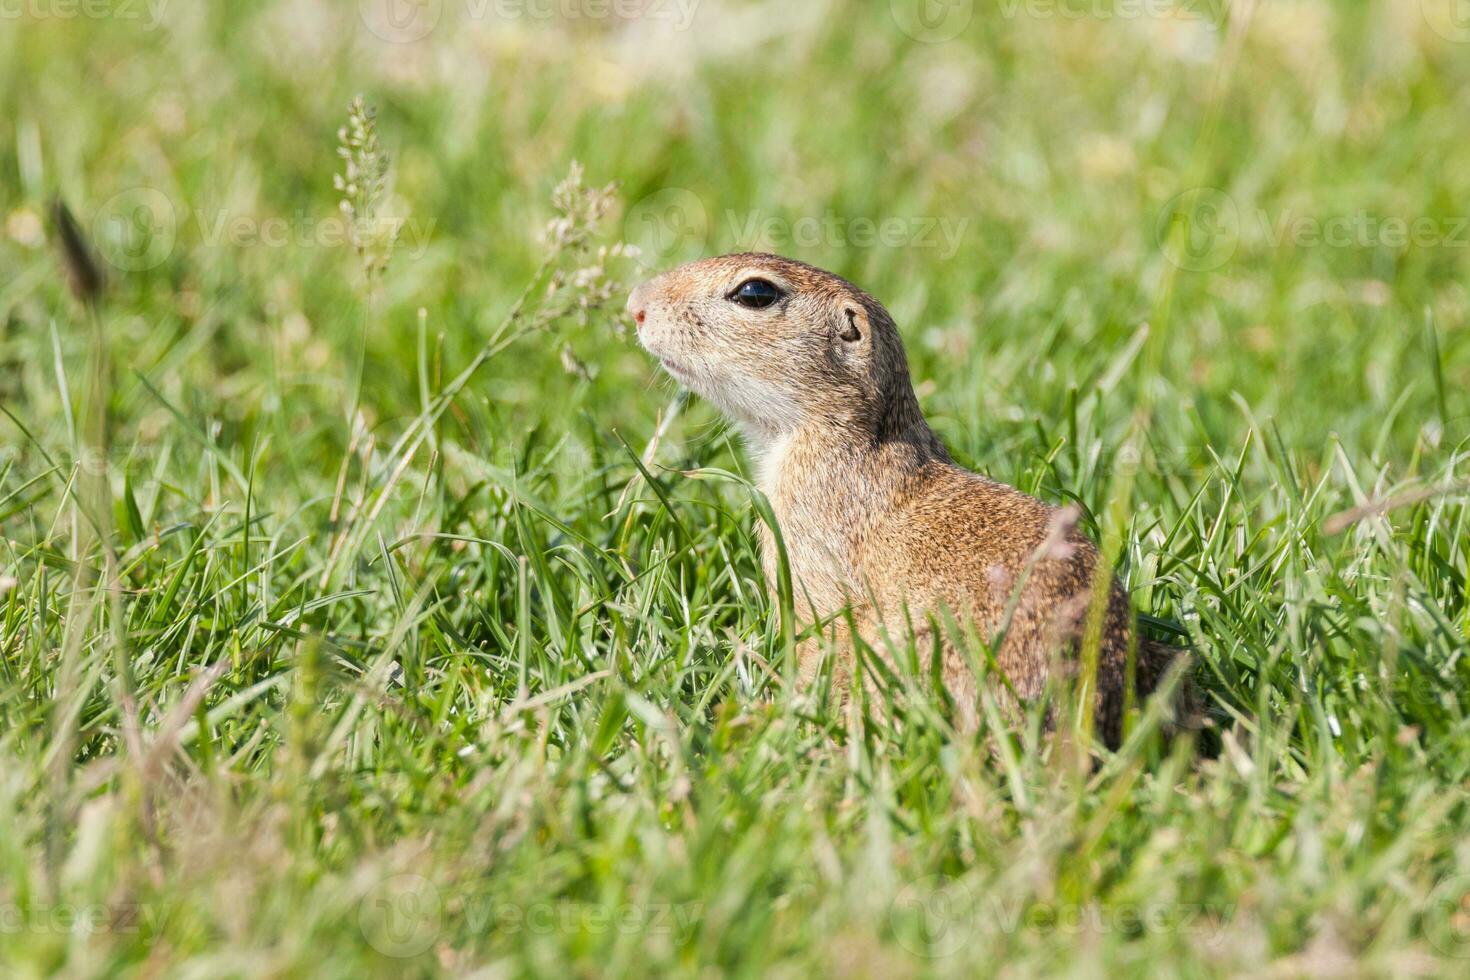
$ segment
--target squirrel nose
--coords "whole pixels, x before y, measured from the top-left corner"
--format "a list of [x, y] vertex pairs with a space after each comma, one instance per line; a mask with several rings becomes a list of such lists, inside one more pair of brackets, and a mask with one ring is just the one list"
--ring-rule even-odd
[[633, 290], [629, 297], [627, 305], [627, 312], [632, 318], [637, 326], [641, 327], [645, 322], [647, 314], [647, 305], [642, 293], [642, 287]]

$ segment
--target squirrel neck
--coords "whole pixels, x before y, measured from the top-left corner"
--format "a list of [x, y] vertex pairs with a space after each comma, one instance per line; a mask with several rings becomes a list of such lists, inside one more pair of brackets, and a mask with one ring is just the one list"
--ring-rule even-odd
[[746, 431], [747, 444], [757, 463], [758, 485], [771, 501], [779, 520], [797, 529], [821, 525], [856, 539], [897, 505], [910, 485], [928, 465], [952, 462], [947, 451], [929, 426], [910, 387], [906, 386], [865, 418], [814, 417], [789, 430], [774, 432]]
[[[859, 429], [835, 419], [812, 420], [792, 430], [764, 438], [751, 433], [750, 446], [757, 463], [759, 487], [768, 498], [782, 534], [800, 596], [816, 611], [834, 608], [866, 592], [869, 586], [864, 568], [867, 545], [879, 528], [899, 513], [935, 464], [949, 464], [950, 458], [915, 406], [915, 413], [903, 426], [879, 431]], [[768, 580], [775, 582], [775, 554], [769, 530], [762, 528], [764, 563]]]

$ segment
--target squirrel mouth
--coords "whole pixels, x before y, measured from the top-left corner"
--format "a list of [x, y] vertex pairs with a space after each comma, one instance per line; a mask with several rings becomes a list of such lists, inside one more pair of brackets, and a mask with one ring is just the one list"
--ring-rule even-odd
[[660, 361], [664, 369], [676, 379], [683, 382], [689, 379], [693, 375], [688, 367], [677, 360], [667, 357], [660, 357]]

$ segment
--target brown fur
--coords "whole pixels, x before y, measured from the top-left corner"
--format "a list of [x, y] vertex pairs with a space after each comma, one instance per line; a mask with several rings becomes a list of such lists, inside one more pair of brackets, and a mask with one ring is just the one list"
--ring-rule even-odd
[[[895, 641], [906, 644], [910, 622], [925, 660], [933, 643], [926, 617], [946, 612], [975, 625], [987, 642], [1005, 628], [996, 659], [1022, 699], [1039, 696], [1059, 662], [1073, 670], [1093, 595], [1100, 554], [1068, 514], [1009, 487], [957, 467], [926, 422], [911, 385], [902, 339], [890, 315], [874, 298], [836, 275], [770, 254], [738, 254], [691, 263], [640, 286], [629, 299], [629, 311], [640, 324], [640, 339], [675, 378], [715, 403], [741, 427], [758, 465], [760, 489], [769, 497], [785, 541], [801, 612], [814, 619], [851, 607], [859, 634], [881, 655]], [[1109, 583], [1102, 624], [1095, 707], [1097, 731], [1112, 745], [1119, 739], [1133, 615], [1123, 590]], [[946, 642], [941, 675], [959, 706], [975, 702], [975, 675], [969, 663]], [[752, 310], [731, 302], [730, 293], [751, 277], [769, 280], [789, 295], [767, 310]], [[1168, 660], [1168, 651], [1144, 643], [1137, 658], [1136, 691], [1151, 692]], [[774, 588], [776, 555], [769, 530], [762, 528], [765, 575]], [[810, 677], [821, 654], [820, 644], [806, 644], [801, 652], [803, 673]]]

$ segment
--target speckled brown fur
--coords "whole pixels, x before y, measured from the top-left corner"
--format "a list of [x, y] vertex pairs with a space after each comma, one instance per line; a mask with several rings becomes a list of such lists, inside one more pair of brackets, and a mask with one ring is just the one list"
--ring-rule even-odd
[[[1011, 614], [996, 659], [1023, 699], [1038, 696], [1058, 663], [1074, 665], [1091, 598], [1099, 554], [1068, 513], [956, 465], [924, 419], [911, 384], [902, 340], [890, 315], [873, 297], [837, 276], [792, 260], [764, 254], [738, 254], [691, 263], [640, 286], [628, 301], [643, 343], [676, 379], [715, 403], [742, 428], [785, 540], [801, 611], [813, 620], [851, 606], [859, 633], [880, 654], [906, 623], [918, 624], [920, 650], [930, 649], [926, 615], [944, 610], [974, 623], [986, 638], [997, 635]], [[1120, 735], [1126, 665], [1134, 618], [1124, 591], [1111, 584], [1102, 632], [1097, 679], [1096, 726], [1105, 741], [1115, 745]], [[946, 647], [942, 679], [959, 706], [973, 704], [976, 678], [966, 659]], [[783, 290], [784, 298], [766, 309], [750, 309], [733, 302], [730, 294], [749, 279], [763, 279]], [[1144, 643], [1137, 658], [1136, 679], [1140, 697], [1154, 689], [1170, 651]], [[767, 583], [775, 582], [775, 556], [769, 531], [762, 528]], [[809, 643], [802, 651], [804, 673], [813, 671], [822, 646]]]

